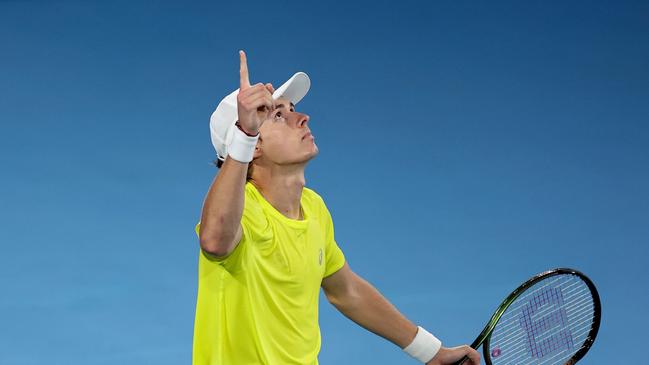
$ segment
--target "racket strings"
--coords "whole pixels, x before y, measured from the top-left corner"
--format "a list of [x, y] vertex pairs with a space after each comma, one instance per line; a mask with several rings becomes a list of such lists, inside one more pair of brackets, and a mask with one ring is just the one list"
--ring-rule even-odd
[[[506, 349], [506, 357], [501, 358], [501, 360], [516, 358], [518, 356], [529, 357], [529, 352], [532, 352], [532, 349], [526, 349], [530, 347], [529, 337], [529, 333], [530, 328], [524, 328], [522, 324], [517, 326], [516, 316], [510, 316], [509, 322], [506, 322], [508, 318], [503, 318], [503, 323], [509, 323], [509, 327], [519, 328], [515, 332], [509, 331], [509, 333], [505, 332], [508, 337], [509, 341], [503, 342], [498, 342], [498, 334], [495, 334], [493, 343], [501, 349]], [[584, 316], [575, 317], [575, 312], [582, 301], [572, 303], [577, 306], [568, 310], [567, 316], [570, 316], [574, 324], [578, 326], [582, 322], [589, 322], [589, 317], [580, 318]], [[551, 312], [551, 306], [549, 310], [546, 307], [544, 311], [535, 313], [535, 318], [544, 318], [547, 314]], [[552, 345], [556, 348], [560, 345], [555, 339], [555, 343], [545, 343], [545, 350], [553, 350]], [[546, 336], [547, 328], [546, 331], [536, 333], [536, 339], [541, 339]], [[564, 352], [572, 349], [572, 342], [564, 344]], [[567, 302], [573, 298], [567, 297], [565, 299]], [[516, 312], [508, 310], [509, 314]], [[498, 333], [503, 333], [499, 327]], [[512, 343], [512, 339], [519, 340]]]
[[[566, 279], [566, 275], [557, 275], [559, 276], [551, 277], [536, 284], [536, 285], [525, 291], [525, 293], [517, 298], [514, 303], [513, 303], [508, 307], [507, 312], [511, 313], [519, 311], [523, 306], [527, 305], [538, 292], [548, 287], [553, 287], [558, 284], [560, 285]], [[574, 288], [583, 283], [579, 280], [571, 280], [572, 284], [567, 285], [563, 291], [574, 291], [573, 287]]]
[[[513, 334], [511, 329], [515, 328], [519, 329], [519, 332], [523, 332], [524, 330], [517, 321], [513, 321], [512, 318], [519, 314], [525, 304], [531, 300], [529, 298], [539, 290], [533, 290], [524, 297], [523, 298], [519, 298], [508, 308], [506, 312], [501, 318], [498, 324], [498, 330], [497, 332]], [[570, 301], [573, 305], [578, 305], [584, 302], [590, 302], [588, 297], [583, 297], [581, 291], [575, 295], [570, 292], [570, 288], [579, 285], [578, 281], [565, 288], [568, 294], [565, 298], [566, 301]], [[556, 309], [547, 305], [540, 311], [534, 314], [538, 317], [543, 316]], [[580, 302], [576, 302], [572, 299], [577, 295], [582, 297]], [[550, 285], [554, 284], [554, 282], [548, 284]], [[573, 293], [576, 290], [572, 290]]]
[[[583, 327], [589, 332], [592, 321], [592, 306], [589, 311], [588, 307], [580, 312], [576, 310], [570, 310], [566, 311], [570, 318], [574, 318], [574, 327], [578, 328]], [[512, 332], [508, 334], [507, 339], [500, 342], [499, 341], [500, 347], [511, 347], [516, 345], [523, 341], [527, 341], [527, 338], [523, 338], [522, 335], [526, 335], [524, 336], [527, 337], [524, 329], [519, 327], [517, 330]], [[496, 338], [492, 335], [492, 339]], [[583, 324], [585, 326], [579, 326]], [[493, 340], [492, 343], [496, 343]], [[585, 334], [587, 335], [587, 331]]]
[[592, 296], [588, 287], [580, 278], [574, 275], [557, 275], [543, 280], [529, 288], [508, 307], [498, 322], [490, 338], [492, 351], [491, 358], [493, 364], [518, 364], [523, 362], [538, 364], [563, 364], [582, 348], [593, 324], [594, 306]]
[[[518, 336], [515, 342], [510, 340], [501, 342], [493, 341], [494, 344], [498, 343], [498, 348], [502, 349], [507, 347], [507, 355], [502, 358], [503, 360], [507, 358], [514, 358], [522, 356], [528, 356], [529, 350], [527, 335], [524, 333], [517, 333], [512, 335], [512, 339]], [[587, 313], [575, 318], [575, 327], [581, 327], [584, 329], [576, 333], [571, 331], [572, 336], [577, 338], [586, 337], [592, 324], [592, 313]], [[572, 346], [568, 346], [563, 351], [572, 351]]]
[[[570, 341], [565, 340], [564, 335], [564, 343], [559, 343], [555, 335], [554, 343], [547, 341], [545, 345], [546, 352], [560, 347], [561, 344], [566, 352], [574, 348], [572, 337], [581, 338], [586, 336], [590, 327], [592, 317], [589, 312], [589, 308], [585, 307], [585, 309], [579, 310], [579, 305], [583, 304], [584, 300], [575, 303], [576, 307], [568, 309], [565, 314], [567, 317], [571, 318], [573, 330], [570, 334]], [[528, 352], [532, 352], [529, 333], [530, 328], [523, 328], [523, 326], [518, 326], [518, 331], [507, 333], [507, 339], [503, 341], [494, 336], [493, 344], [501, 349], [507, 349], [506, 355], [508, 359], [518, 355], [529, 356]], [[551, 338], [552, 333], [547, 328], [542, 332], [536, 333], [533, 339], [543, 341], [544, 338]], [[546, 310], [545, 312], [536, 313], [536, 318], [542, 318], [551, 311]], [[509, 321], [510, 328], [514, 321]], [[537, 353], [536, 356], [543, 355], [543, 351], [541, 354]], [[587, 331], [579, 330], [581, 328]]]
[[[525, 330], [518, 321], [511, 320], [511, 314], [514, 313], [520, 312], [520, 308], [515, 308], [512, 310], [508, 310], [506, 314], [501, 319], [498, 324], [498, 331], [494, 331], [495, 333], [491, 338], [497, 338], [498, 334], [505, 333], [509, 339], [501, 342], [503, 345], [507, 344], [521, 334], [525, 333]], [[574, 317], [575, 305], [578, 309], [580, 305], [590, 303], [589, 298], [583, 297], [576, 302], [573, 302], [574, 306], [566, 311]], [[551, 307], [547, 307], [535, 314], [538, 317], [543, 317], [556, 309]], [[569, 296], [565, 299], [570, 300], [573, 298]]]
[[[507, 360], [512, 361], [516, 359], [525, 359], [529, 358], [529, 351], [526, 340], [517, 343], [508, 345], [504, 344], [499, 347], [502, 348], [509, 347], [508, 353], [506, 357], [504, 356], [497, 362], [500, 364]], [[562, 350], [558, 352], [554, 355], [542, 361], [536, 362], [539, 364], [551, 364], [553, 359], [558, 356], [562, 355], [566, 355], [571, 356], [579, 350], [571, 347], [567, 347]], [[588, 323], [588, 332], [590, 329], [590, 325], [592, 322], [592, 316], [589, 316], [581, 321], [584, 323]], [[580, 334], [585, 337], [588, 333], [587, 332]]]
[[[500, 333], [508, 333], [508, 337], [515, 338], [517, 334], [525, 333], [525, 329], [517, 322], [503, 316], [499, 322], [498, 328]], [[569, 296], [565, 299], [570, 300], [578, 295], [581, 297], [573, 302], [571, 308], [567, 309], [566, 312], [574, 316], [577, 311], [581, 310], [586, 313], [593, 310], [591, 297], [582, 296], [580, 292], [575, 295]], [[556, 309], [548, 306], [534, 315], [538, 317], [543, 317]], [[508, 313], [516, 313], [517, 308], [512, 311], [508, 310]], [[493, 339], [495, 336], [491, 335]]]

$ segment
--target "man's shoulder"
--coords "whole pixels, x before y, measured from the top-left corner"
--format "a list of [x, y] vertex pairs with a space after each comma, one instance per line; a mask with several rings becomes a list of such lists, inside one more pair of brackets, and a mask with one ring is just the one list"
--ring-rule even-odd
[[303, 189], [303, 197], [307, 200], [315, 204], [320, 204], [324, 205], [324, 201], [322, 197], [314, 190], [305, 186]]
[[253, 184], [248, 181], [245, 186], [244, 207], [243, 216], [253, 216], [257, 217], [256, 219], [263, 219], [264, 216], [263, 211], [262, 200], [264, 199]]
[[310, 188], [304, 187], [303, 192], [303, 202], [309, 206], [310, 210], [316, 214], [320, 217], [325, 218], [330, 216], [329, 210], [323, 199], [321, 195], [314, 190]]
[[259, 192], [255, 186], [255, 185], [249, 181], [245, 183], [244, 192], [244, 200], [246, 204], [260, 205], [259, 204], [260, 200], [264, 198], [263, 197]]

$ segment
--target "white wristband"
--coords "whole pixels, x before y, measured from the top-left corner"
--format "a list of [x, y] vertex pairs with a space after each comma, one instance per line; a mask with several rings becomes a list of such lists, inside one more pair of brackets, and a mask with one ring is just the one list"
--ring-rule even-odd
[[429, 362], [437, 353], [440, 349], [442, 344], [440, 340], [420, 326], [418, 326], [418, 331], [414, 339], [403, 351], [407, 353], [414, 358], [425, 364]]
[[228, 156], [233, 159], [239, 162], [244, 163], [248, 163], [252, 161], [255, 149], [259, 137], [259, 133], [257, 136], [251, 137], [245, 134], [245, 133], [235, 126], [231, 126], [234, 130], [231, 143], [228, 147]]

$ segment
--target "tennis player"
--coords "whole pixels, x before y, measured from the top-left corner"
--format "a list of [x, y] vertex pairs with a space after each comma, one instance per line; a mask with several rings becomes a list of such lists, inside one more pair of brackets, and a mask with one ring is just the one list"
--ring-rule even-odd
[[431, 365], [452, 364], [468, 354], [467, 364], [479, 365], [480, 355], [467, 345], [446, 349], [433, 334], [409, 321], [370, 284], [352, 271], [335, 239], [332, 219], [322, 197], [305, 186], [304, 170], [308, 162], [317, 155], [318, 149], [309, 128], [309, 115], [296, 111], [295, 106], [308, 92], [311, 82], [305, 73], [297, 73], [276, 90], [269, 84], [250, 85], [246, 55], [240, 50], [240, 88], [221, 101], [210, 119], [211, 138], [217, 152], [220, 171], [209, 189], [203, 205], [201, 220], [195, 228], [200, 240], [199, 277], [193, 348], [193, 365], [317, 365], [321, 341], [318, 319], [319, 289], [323, 289], [329, 302], [355, 323], [395, 344], [420, 362]]

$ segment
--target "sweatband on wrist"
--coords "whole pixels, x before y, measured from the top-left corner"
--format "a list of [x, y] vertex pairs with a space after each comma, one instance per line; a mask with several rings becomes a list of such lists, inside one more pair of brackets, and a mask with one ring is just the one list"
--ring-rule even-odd
[[259, 132], [258, 132], [255, 134], [248, 133], [241, 125], [239, 121], [237, 121], [236, 123], [235, 121], [235, 126], [240, 130], [246, 135], [250, 137], [255, 137], [259, 135]]
[[418, 331], [411, 344], [404, 348], [403, 351], [424, 364], [429, 362], [437, 353], [440, 349], [442, 344], [440, 340], [420, 326], [418, 326]]
[[253, 137], [247, 135], [242, 131], [238, 128], [234, 128], [233, 136], [231, 144], [228, 147], [228, 153], [229, 157], [239, 162], [244, 163], [248, 163], [252, 161], [256, 145], [259, 138], [259, 134]]

